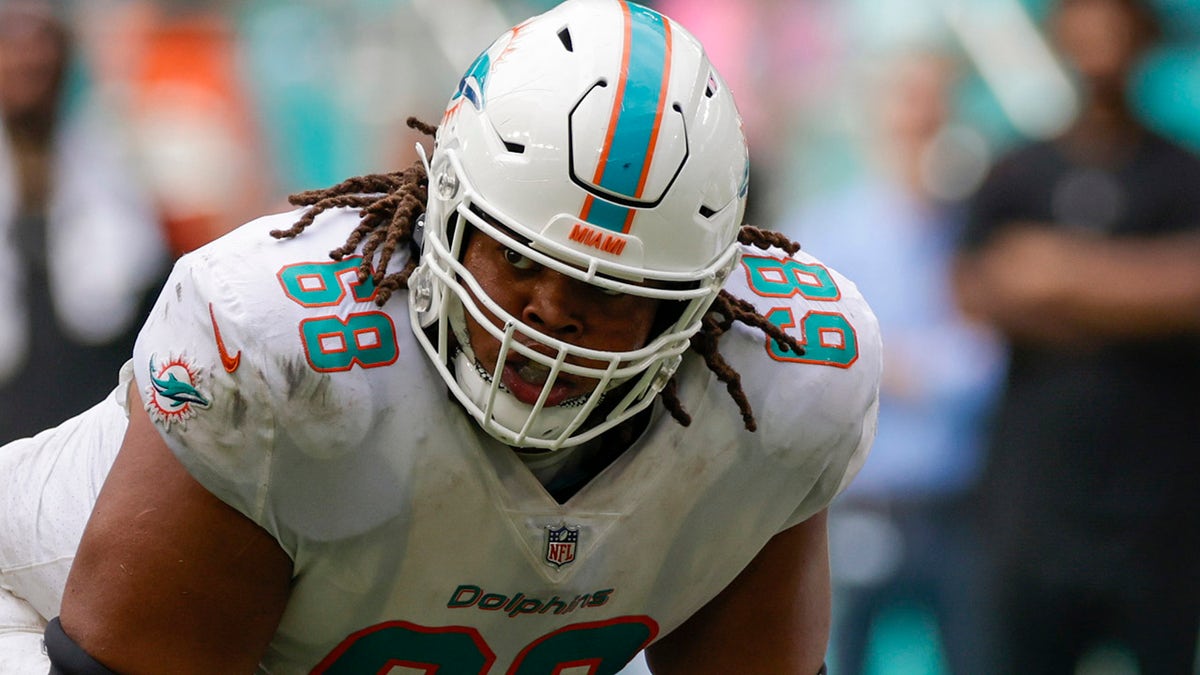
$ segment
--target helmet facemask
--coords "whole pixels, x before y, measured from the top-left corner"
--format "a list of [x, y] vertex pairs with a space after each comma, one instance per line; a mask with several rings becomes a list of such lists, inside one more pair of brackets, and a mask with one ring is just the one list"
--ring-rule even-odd
[[[736, 240], [745, 198], [746, 152], [736, 108], [694, 39], [660, 15], [627, 3], [570, 0], [496, 41], [469, 69], [440, 126], [432, 158], [420, 264], [409, 280], [411, 318], [416, 336], [456, 398], [487, 433], [512, 446], [552, 450], [586, 442], [645, 411], [674, 374], [702, 319], [740, 256]], [[659, 319], [645, 344], [624, 352], [591, 349], [547, 335], [501, 307], [462, 262], [468, 237], [486, 236], [537, 265], [605, 291], [659, 300]], [[670, 108], [671, 123], [635, 161], [644, 163], [636, 194], [612, 194], [608, 187], [579, 181], [578, 175], [602, 176], [599, 169], [580, 170], [589, 162], [614, 162], [617, 152], [594, 146], [597, 130], [615, 122], [609, 110], [635, 110], [634, 102], [611, 98], [620, 87], [595, 84], [620, 79], [621, 53], [610, 54], [612, 33], [622, 22], [649, 22], [674, 36], [675, 51], [666, 50], [671, 87], [662, 86], [657, 109]], [[519, 363], [526, 383], [546, 379], [535, 402], [523, 402], [503, 385], [505, 364]], [[469, 321], [499, 345], [495, 363], [483, 362], [467, 334]], [[562, 401], [552, 390], [559, 379], [593, 383], [588, 393]], [[624, 226], [600, 220], [624, 213]], [[566, 23], [574, 40], [561, 40]]]
[[[595, 263], [586, 269], [549, 254], [540, 243], [524, 240], [517, 234], [518, 226], [488, 212], [487, 202], [464, 187], [459, 175], [443, 180], [435, 168], [432, 180], [430, 202], [445, 201], [454, 206], [444, 215], [431, 207], [425, 220], [423, 263], [409, 280], [414, 321], [430, 330], [417, 333], [453, 392], [484, 430], [508, 444], [519, 447], [555, 449], [589, 441], [647, 408], [675, 371], [703, 317], [737, 258], [735, 248], [703, 286], [691, 279], [627, 280], [604, 274]], [[660, 300], [659, 316], [668, 316], [663, 329], [651, 334], [643, 347], [623, 352], [590, 349], [544, 334], [497, 304], [462, 261], [468, 237], [487, 236], [536, 264], [604, 290]], [[546, 377], [539, 400], [531, 405], [519, 400], [502, 385], [502, 372], [511, 355]], [[500, 345], [495, 364], [479, 362], [465, 329], [468, 316]], [[553, 405], [545, 405], [557, 380], [564, 375], [595, 382], [590, 392]], [[447, 160], [440, 170], [456, 174], [456, 158], [452, 150], [442, 156]]]

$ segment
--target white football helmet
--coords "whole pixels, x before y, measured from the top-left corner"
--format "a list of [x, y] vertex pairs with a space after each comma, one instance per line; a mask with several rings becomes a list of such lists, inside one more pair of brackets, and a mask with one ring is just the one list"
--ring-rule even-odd
[[[421, 239], [421, 263], [410, 279], [410, 312], [417, 337], [454, 394], [487, 432], [511, 446], [551, 450], [588, 441], [648, 407], [674, 373], [707, 311], [739, 258], [737, 236], [744, 210], [749, 171], [746, 143], [734, 99], [695, 38], [666, 16], [624, 0], [570, 0], [507, 31], [472, 63], [449, 102], [427, 168], [431, 185]], [[662, 299], [672, 321], [643, 347], [626, 353], [585, 349], [541, 333], [495, 304], [460, 261], [465, 233], [472, 228], [549, 269], [608, 290]], [[506, 357], [512, 353], [542, 365], [549, 373], [540, 398], [532, 405], [519, 401], [500, 384]], [[477, 362], [464, 328], [468, 312], [502, 344], [496, 365]], [[561, 372], [596, 380], [595, 391], [551, 407], [543, 404]]]

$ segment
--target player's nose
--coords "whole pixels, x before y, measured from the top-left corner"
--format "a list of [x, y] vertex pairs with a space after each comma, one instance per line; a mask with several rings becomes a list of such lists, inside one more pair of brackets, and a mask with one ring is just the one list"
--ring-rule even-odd
[[577, 338], [584, 332], [587, 299], [581, 288], [582, 283], [549, 269], [543, 269], [530, 291], [521, 315], [522, 321], [548, 335], [562, 339]]

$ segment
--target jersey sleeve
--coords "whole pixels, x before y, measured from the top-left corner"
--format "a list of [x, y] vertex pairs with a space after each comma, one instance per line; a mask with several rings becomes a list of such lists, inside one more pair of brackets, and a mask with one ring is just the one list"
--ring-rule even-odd
[[797, 340], [804, 352], [797, 353], [758, 330], [741, 324], [721, 350], [739, 373], [758, 422], [757, 441], [774, 456], [781, 470], [793, 472], [797, 477], [796, 504], [780, 531], [800, 522], [823, 509], [846, 488], [864, 464], [876, 433], [880, 381], [882, 372], [882, 345], [877, 318], [853, 282], [804, 251], [791, 256], [779, 249], [762, 250], [746, 248], [740, 267], [726, 284], [726, 291], [751, 303], [766, 319]]
[[250, 332], [247, 297], [239, 297], [236, 288], [249, 282], [230, 282], [226, 265], [218, 265], [215, 256], [226, 247], [204, 248], [182, 257], [176, 264], [136, 341], [133, 358], [135, 377], [144, 406], [166, 442], [193, 477], [215, 495], [261, 525], [274, 450], [276, 422], [272, 413], [261, 347], [271, 336]]
[[414, 382], [397, 374], [411, 370], [420, 352], [399, 341], [408, 339], [406, 306], [400, 300], [380, 309], [373, 282], [358, 279], [359, 257], [332, 260], [328, 252], [344, 243], [359, 221], [353, 209], [324, 212], [301, 236], [276, 240], [268, 232], [290, 227], [300, 212], [279, 214], [254, 221], [179, 259], [140, 334], [134, 350], [135, 373], [143, 403], [169, 447], [201, 485], [271, 533], [288, 553], [294, 553], [301, 530], [321, 529], [321, 537], [338, 538], [374, 522], [340, 494], [359, 495], [378, 472], [370, 461], [386, 462], [389, 444], [380, 441], [380, 421], [396, 417]]

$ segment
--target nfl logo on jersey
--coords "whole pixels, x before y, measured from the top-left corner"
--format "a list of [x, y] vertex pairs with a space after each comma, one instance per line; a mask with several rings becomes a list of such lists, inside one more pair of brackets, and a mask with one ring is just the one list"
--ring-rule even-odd
[[558, 527], [547, 526], [547, 542], [545, 560], [550, 564], [561, 567], [575, 560], [576, 552], [579, 536], [579, 527], [572, 527], [563, 525]]

